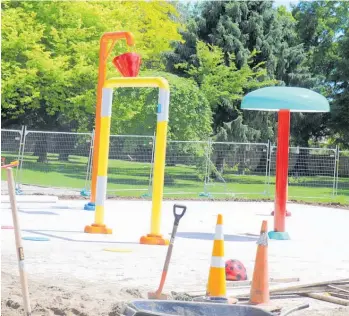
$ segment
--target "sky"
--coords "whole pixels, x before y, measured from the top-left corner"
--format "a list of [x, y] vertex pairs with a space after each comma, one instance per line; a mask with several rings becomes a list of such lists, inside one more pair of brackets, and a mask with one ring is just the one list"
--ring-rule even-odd
[[276, 6], [285, 5], [289, 10], [291, 9], [290, 4], [296, 4], [300, 1], [298, 0], [274, 0], [274, 5]]

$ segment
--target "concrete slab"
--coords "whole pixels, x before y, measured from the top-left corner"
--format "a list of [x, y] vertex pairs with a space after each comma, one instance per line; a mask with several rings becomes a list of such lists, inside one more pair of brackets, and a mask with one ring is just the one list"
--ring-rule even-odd
[[[58, 197], [57, 196], [41, 195], [16, 195], [16, 199], [17, 203], [55, 203], [58, 201]], [[1, 195], [1, 202], [4, 203], [8, 203], [10, 202], [9, 197], [9, 195]]]
[[[106, 203], [105, 224], [114, 230], [112, 235], [92, 235], [83, 233], [84, 226], [93, 223], [94, 213], [82, 210], [85, 201], [59, 201], [64, 205], [69, 205], [72, 209], [53, 209], [60, 216], [48, 216], [44, 214], [27, 212], [19, 214], [22, 234], [28, 236], [47, 237], [51, 240], [42, 244], [23, 240], [27, 271], [31, 278], [40, 280], [61, 280], [64, 284], [86, 282], [96, 284], [137, 287], [153, 290], [157, 288], [167, 248], [163, 246], [139, 245], [139, 238], [143, 235], [149, 233], [150, 223], [151, 201], [106, 201]], [[246, 265], [249, 280], [252, 276], [256, 251], [256, 237], [252, 234], [259, 234], [262, 220], [267, 220], [269, 230], [273, 230], [273, 218], [269, 215], [273, 207], [273, 203], [261, 202], [213, 202], [175, 201], [187, 206], [187, 212], [180, 222], [168, 275], [164, 291], [204, 290], [208, 275], [212, 248], [212, 235], [215, 229], [216, 217], [218, 213], [223, 214], [225, 239], [225, 259], [239, 259]], [[349, 210], [291, 204], [288, 208], [292, 213], [292, 217], [288, 217], [286, 226], [291, 238], [283, 241], [269, 240], [269, 265], [270, 277], [275, 278], [299, 277], [303, 283], [349, 277], [349, 235], [348, 230]], [[17, 274], [17, 263], [13, 230], [3, 230], [1, 235], [2, 267], [9, 273]], [[163, 202], [162, 231], [168, 238], [173, 226], [172, 201]], [[2, 209], [1, 220], [2, 225], [12, 225], [11, 210]], [[107, 247], [124, 247], [133, 251], [127, 253], [102, 251]], [[53, 211], [42, 206], [35, 211]]]

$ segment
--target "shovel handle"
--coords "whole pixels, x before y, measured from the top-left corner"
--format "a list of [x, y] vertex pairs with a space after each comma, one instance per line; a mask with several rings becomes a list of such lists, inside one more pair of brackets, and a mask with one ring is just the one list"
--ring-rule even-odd
[[[181, 218], [182, 218], [186, 211], [187, 207], [183, 205], [174, 204], [173, 209], [173, 211], [175, 219], [175, 225], [178, 225], [179, 222]], [[179, 212], [175, 211], [178, 209], [180, 209], [183, 211]]]

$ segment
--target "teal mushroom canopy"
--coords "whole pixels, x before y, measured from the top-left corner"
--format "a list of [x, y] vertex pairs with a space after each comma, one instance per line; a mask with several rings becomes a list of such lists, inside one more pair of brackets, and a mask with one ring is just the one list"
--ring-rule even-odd
[[287, 109], [293, 112], [329, 112], [330, 110], [329, 103], [325, 97], [320, 94], [308, 89], [295, 87], [265, 87], [248, 93], [242, 100], [241, 109], [249, 110], [270, 111], [278, 111], [282, 109]]

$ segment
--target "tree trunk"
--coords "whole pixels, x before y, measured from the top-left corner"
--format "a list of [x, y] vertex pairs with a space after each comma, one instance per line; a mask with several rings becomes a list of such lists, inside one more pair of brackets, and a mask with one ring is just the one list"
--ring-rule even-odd
[[77, 135], [75, 134], [57, 134], [54, 139], [55, 141], [55, 153], [59, 153], [58, 160], [61, 161], [65, 162], [69, 161], [69, 155], [73, 153], [77, 142], [78, 142]]
[[[225, 173], [224, 172], [224, 168], [225, 156], [223, 151], [217, 151], [217, 156], [215, 162], [215, 166], [217, 171], [221, 174]], [[215, 172], [213, 170], [211, 176], [212, 178], [216, 178], [217, 176]]]
[[33, 156], [38, 156], [37, 162], [46, 163], [47, 163], [47, 149], [48, 151], [47, 142], [47, 135], [45, 134], [40, 134], [38, 137], [38, 138], [35, 143], [34, 151]]
[[69, 153], [64, 152], [60, 152], [59, 155], [59, 156], [58, 160], [61, 161], [69, 161]]

